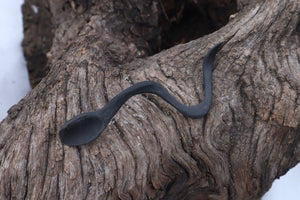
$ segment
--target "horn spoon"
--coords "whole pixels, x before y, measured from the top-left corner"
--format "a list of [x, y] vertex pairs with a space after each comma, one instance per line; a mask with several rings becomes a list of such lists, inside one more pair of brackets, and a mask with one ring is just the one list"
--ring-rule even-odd
[[135, 84], [121, 92], [112, 99], [101, 109], [97, 111], [79, 114], [65, 123], [61, 128], [59, 132], [59, 136], [62, 143], [67, 145], [74, 146], [86, 144], [91, 142], [98, 138], [113, 117], [121, 107], [129, 98], [135, 95], [143, 93], [149, 93], [156, 94], [177, 109], [181, 113], [186, 116], [192, 118], [200, 118], [207, 114], [210, 108], [212, 100], [212, 66], [217, 52], [222, 43], [219, 43], [212, 48], [205, 57], [203, 63], [203, 71], [205, 95], [204, 99], [202, 100], [200, 104], [193, 106], [187, 106], [182, 104], [161, 85], [152, 81], [145, 81]]

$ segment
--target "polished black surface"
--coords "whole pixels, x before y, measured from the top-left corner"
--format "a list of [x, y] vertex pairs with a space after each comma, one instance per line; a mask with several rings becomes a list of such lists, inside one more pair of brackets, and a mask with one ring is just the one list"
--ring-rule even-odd
[[110, 101], [101, 109], [95, 112], [83, 113], [71, 119], [62, 126], [59, 132], [59, 136], [63, 144], [74, 146], [86, 144], [91, 142], [97, 138], [103, 131], [113, 117], [124, 103], [131, 97], [137, 94], [146, 93], [150, 93], [158, 95], [184, 115], [191, 118], [200, 118], [207, 114], [210, 108], [212, 100], [212, 69], [215, 56], [221, 44], [221, 43], [213, 47], [208, 53], [204, 59], [203, 64], [203, 71], [205, 95], [204, 99], [202, 100], [200, 104], [193, 106], [187, 106], [182, 104], [161, 85], [152, 81], [146, 81], [135, 84], [121, 92]]

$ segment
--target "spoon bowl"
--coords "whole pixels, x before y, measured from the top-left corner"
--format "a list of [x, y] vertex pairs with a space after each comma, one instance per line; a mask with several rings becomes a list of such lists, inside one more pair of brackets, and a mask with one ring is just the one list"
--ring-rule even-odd
[[91, 142], [100, 135], [103, 130], [104, 130], [106, 126], [103, 122], [103, 121], [102, 117], [97, 114], [97, 112], [90, 112], [86, 113], [83, 113], [73, 118], [63, 125], [60, 130], [59, 133], [60, 140], [65, 144], [71, 146], [86, 144]]

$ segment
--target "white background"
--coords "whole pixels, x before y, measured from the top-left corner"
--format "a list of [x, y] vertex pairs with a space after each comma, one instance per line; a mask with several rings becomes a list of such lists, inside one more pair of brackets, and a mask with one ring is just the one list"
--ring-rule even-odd
[[[0, 8], [0, 96], [0, 122], [7, 114], [7, 110], [25, 96], [28, 91], [30, 91], [30, 87], [25, 60], [22, 53], [21, 42], [23, 37], [23, 33], [21, 7], [23, 0], [2, 0]], [[274, 182], [271, 189], [262, 199], [265, 200], [300, 200], [300, 162], [296, 167], [291, 170], [284, 176]], [[37, 14], [38, 11], [38, 7], [32, 4], [32, 11]]]

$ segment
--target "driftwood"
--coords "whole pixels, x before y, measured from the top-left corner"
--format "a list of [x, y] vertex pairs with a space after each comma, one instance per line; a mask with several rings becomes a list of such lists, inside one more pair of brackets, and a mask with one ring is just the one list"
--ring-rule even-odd
[[[9, 114], [0, 125], [0, 199], [188, 199], [259, 199], [270, 187], [273, 181], [300, 161], [300, 67], [299, 62], [300, 2], [290, 0], [238, 1], [240, 11], [230, 17], [229, 24], [216, 31], [185, 44], [180, 44], [155, 54], [160, 47], [159, 21], [163, 14], [162, 8], [156, 0], [100, 1], [66, 1], [57, 0], [31, 1], [27, 0], [23, 8], [25, 21], [36, 22], [28, 13], [34, 3], [39, 9], [39, 14], [45, 12], [49, 18], [43, 18], [47, 32], [37, 23], [31, 26], [24, 24], [24, 50], [27, 58], [36, 58], [39, 51], [45, 56], [40, 62], [47, 63], [42, 71], [49, 69], [48, 73], [28, 95], [9, 110]], [[119, 92], [135, 83], [146, 80], [153, 80], [163, 85], [182, 102], [188, 105], [196, 104], [204, 97], [201, 61], [209, 49], [219, 42], [226, 42], [216, 57], [213, 74], [213, 103], [209, 114], [201, 119], [190, 119], [183, 116], [157, 96], [145, 94], [133, 97], [124, 105], [100, 137], [91, 144], [75, 147], [63, 146], [58, 137], [59, 128], [69, 119], [80, 113], [97, 110]], [[41, 37], [28, 39], [34, 29]]]

